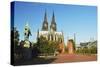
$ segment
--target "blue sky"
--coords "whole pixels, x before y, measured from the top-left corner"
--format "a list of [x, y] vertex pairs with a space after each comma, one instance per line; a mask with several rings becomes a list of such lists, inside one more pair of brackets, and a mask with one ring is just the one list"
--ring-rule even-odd
[[47, 17], [49, 25], [50, 25], [52, 17], [53, 11], [54, 11], [56, 21], [57, 25], [57, 31], [63, 31], [64, 33], [64, 37], [65, 43], [67, 42], [67, 38], [73, 38], [75, 32], [76, 36], [76, 43], [84, 42], [85, 41], [89, 41], [91, 37], [92, 38], [96, 40], [97, 40], [97, 7], [95, 6], [85, 6], [75, 5], [71, 5], [53, 4], [38, 3], [30, 2], [15, 2], [15, 6], [14, 10], [15, 8], [14, 16], [15, 14], [14, 21], [14, 26], [17, 27], [18, 32], [19, 30], [20, 35], [20, 39], [23, 40], [24, 38], [24, 32], [23, 34], [25, 25], [28, 22], [29, 25], [31, 30], [32, 36], [30, 36], [30, 41], [36, 41], [37, 31], [38, 29], [41, 30], [42, 24], [43, 23], [45, 10], [47, 11]]

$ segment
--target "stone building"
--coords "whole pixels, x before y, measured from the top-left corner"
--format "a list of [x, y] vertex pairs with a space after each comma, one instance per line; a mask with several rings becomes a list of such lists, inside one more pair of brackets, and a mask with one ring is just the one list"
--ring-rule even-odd
[[[44, 37], [49, 41], [59, 42], [60, 43], [58, 44], [63, 46], [64, 44], [64, 39], [63, 32], [58, 32], [57, 29], [57, 24], [56, 24], [54, 12], [53, 11], [52, 19], [49, 27], [47, 16], [47, 13], [45, 12], [44, 18], [41, 30], [38, 30], [37, 33], [37, 38], [40, 38], [41, 36]], [[62, 49], [64, 53], [64, 46]], [[63, 44], [62, 45], [62, 43], [63, 43]]]

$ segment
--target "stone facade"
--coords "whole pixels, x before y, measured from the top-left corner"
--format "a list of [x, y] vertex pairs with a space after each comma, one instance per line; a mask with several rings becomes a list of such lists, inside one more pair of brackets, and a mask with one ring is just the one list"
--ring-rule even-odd
[[61, 52], [64, 52], [64, 39], [63, 32], [58, 32], [57, 29], [57, 24], [56, 24], [54, 12], [53, 13], [53, 14], [50, 26], [48, 26], [48, 24], [47, 15], [45, 11], [44, 20], [42, 25], [42, 29], [37, 31], [37, 38], [40, 38], [41, 36], [44, 37], [49, 41], [59, 42], [58, 46], [60, 46]]

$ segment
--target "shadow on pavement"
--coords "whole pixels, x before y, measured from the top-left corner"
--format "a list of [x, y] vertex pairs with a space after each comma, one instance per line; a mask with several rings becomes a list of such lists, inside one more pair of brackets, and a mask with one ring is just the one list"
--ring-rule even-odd
[[51, 63], [55, 60], [57, 59], [55, 58], [41, 58], [37, 57], [29, 60], [26, 60], [22, 59], [24, 60], [21, 59], [14, 62], [15, 67], [16, 66], [23, 65], [29, 65], [42, 64], [47, 64]]

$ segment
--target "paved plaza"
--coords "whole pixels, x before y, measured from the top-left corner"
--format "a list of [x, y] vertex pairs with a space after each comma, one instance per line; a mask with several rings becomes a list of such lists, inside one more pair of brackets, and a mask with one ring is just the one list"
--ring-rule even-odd
[[59, 63], [72, 62], [78, 62], [91, 61], [96, 61], [97, 60], [97, 56], [95, 55], [86, 55], [74, 54], [62, 54], [58, 56], [57, 55], [56, 60], [55, 60], [51, 63]]
[[78, 62], [91, 61], [96, 61], [97, 59], [97, 55], [87, 55], [73, 54], [61, 54], [59, 55], [54, 57], [54, 56], [49, 57], [51, 56], [43, 57], [34, 58], [29, 60], [20, 60], [15, 62], [15, 65], [28, 65], [41, 64], [50, 64], [54, 63], [52, 64], [59, 63], [65, 63], [74, 62]]

